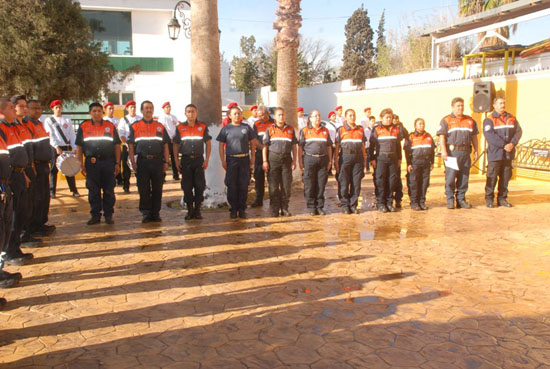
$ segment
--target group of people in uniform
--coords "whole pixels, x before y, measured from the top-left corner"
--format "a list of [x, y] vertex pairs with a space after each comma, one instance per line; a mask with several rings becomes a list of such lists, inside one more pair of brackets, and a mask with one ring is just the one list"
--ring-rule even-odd
[[[91, 216], [87, 225], [100, 224], [102, 215], [106, 224], [114, 224], [115, 183], [122, 185], [125, 193], [130, 192], [130, 173], [135, 170], [143, 223], [159, 222], [163, 188], [170, 161], [174, 180], [180, 179], [187, 211], [186, 220], [202, 219], [201, 210], [206, 184], [204, 173], [209, 164], [212, 138], [206, 125], [198, 120], [197, 106], [186, 105], [184, 123], [171, 114], [170, 102], [163, 104], [164, 115], [155, 119], [153, 102], [146, 100], [141, 103], [139, 116], [135, 100], [124, 105], [129, 114], [119, 120], [114, 115], [114, 104], [95, 102], [89, 105], [89, 119], [80, 124], [76, 133], [69, 119], [62, 115], [63, 103], [55, 99], [49, 106], [53, 114], [41, 123], [42, 108], [39, 101], [17, 96], [10, 99], [0, 97], [0, 288], [13, 287], [21, 278], [21, 273], [9, 273], [3, 269], [4, 265], [22, 265], [33, 257], [32, 253], [24, 253], [20, 247], [39, 247], [42, 241], [34, 237], [50, 235], [56, 227], [47, 224], [50, 199], [56, 196], [56, 157], [73, 151], [86, 180]], [[400, 170], [405, 151], [407, 184], [412, 210], [427, 210], [426, 197], [436, 146], [433, 138], [425, 129], [426, 122], [421, 118], [414, 120], [414, 131], [409, 133], [390, 108], [382, 109], [378, 123], [371, 113], [371, 108], [364, 109], [365, 119], [358, 124], [355, 110], [338, 107], [328, 115], [329, 121], [323, 122], [319, 110], [312, 110], [306, 120], [303, 108], [298, 109], [298, 130], [286, 123], [286, 111], [276, 107], [272, 116], [265, 106], [252, 106], [252, 118], [244, 121], [242, 109], [235, 103], [228, 105], [228, 112], [217, 138], [221, 163], [226, 172], [225, 181], [231, 218], [246, 218], [248, 187], [253, 174], [257, 196], [250, 207], [262, 207], [267, 173], [271, 216], [290, 216], [289, 207], [293, 171], [298, 167], [302, 172], [306, 204], [310, 215], [325, 215], [325, 186], [334, 167], [341, 209], [346, 214], [358, 214], [362, 178], [372, 167], [378, 211], [395, 212], [400, 207], [403, 194]], [[448, 208], [472, 208], [465, 198], [472, 159], [478, 156], [477, 123], [464, 113], [464, 99], [456, 98], [451, 101], [452, 113], [442, 119], [437, 134], [440, 138], [441, 155], [445, 163], [445, 190]], [[483, 133], [488, 143], [488, 165], [485, 198], [487, 207], [512, 206], [507, 200], [508, 185], [512, 172], [512, 162], [522, 131], [517, 119], [505, 110], [505, 98], [497, 97], [494, 101], [494, 111], [483, 121]], [[74, 177], [66, 177], [72, 196], [79, 196]], [[497, 203], [494, 198], [498, 181]]]

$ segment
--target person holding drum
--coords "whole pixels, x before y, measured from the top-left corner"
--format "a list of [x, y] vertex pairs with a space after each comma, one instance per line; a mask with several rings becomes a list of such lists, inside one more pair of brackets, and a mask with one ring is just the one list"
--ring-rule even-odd
[[95, 102], [89, 105], [89, 112], [91, 119], [84, 122], [80, 125], [76, 138], [77, 156], [82, 172], [86, 177], [86, 185], [89, 191], [88, 198], [91, 209], [91, 217], [87, 224], [92, 225], [99, 223], [102, 211], [106, 224], [114, 224], [112, 217], [114, 211], [115, 197], [115, 177], [120, 171], [120, 159], [121, 153], [120, 146], [121, 142], [116, 128], [113, 123], [102, 119], [103, 115], [103, 108], [100, 103]]
[[[75, 132], [70, 118], [62, 116], [63, 107], [61, 100], [54, 100], [49, 104], [54, 114], [45, 121], [45, 128], [48, 132], [50, 136], [50, 143], [55, 152], [53, 156], [50, 171], [50, 194], [51, 198], [56, 198], [56, 189], [58, 169], [58, 157], [64, 154], [63, 158], [75, 157], [72, 152], [75, 148]], [[79, 197], [80, 195], [77, 189], [74, 176], [66, 176], [67, 183], [74, 197]], [[62, 158], [60, 161], [66, 160]]]

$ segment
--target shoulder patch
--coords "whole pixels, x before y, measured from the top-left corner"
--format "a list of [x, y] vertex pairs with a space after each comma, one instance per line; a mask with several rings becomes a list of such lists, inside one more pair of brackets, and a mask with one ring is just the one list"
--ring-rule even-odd
[[485, 126], [484, 130], [487, 131], [489, 131], [491, 129], [490, 125], [485, 125]]

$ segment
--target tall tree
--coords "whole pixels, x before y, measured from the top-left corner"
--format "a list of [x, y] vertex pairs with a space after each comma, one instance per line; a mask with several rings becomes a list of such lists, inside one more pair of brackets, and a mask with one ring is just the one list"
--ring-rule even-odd
[[[459, 16], [464, 17], [499, 7], [503, 5], [511, 3], [518, 0], [459, 0], [458, 3]], [[511, 30], [515, 32], [516, 26], [515, 24], [511, 29], [508, 27], [497, 28], [496, 32], [502, 35], [507, 38], [509, 38]], [[482, 46], [487, 46], [502, 45], [505, 43], [501, 40], [493, 37], [484, 41]], [[479, 39], [484, 37], [485, 33], [479, 33]]]
[[231, 64], [232, 68], [232, 77], [236, 87], [239, 91], [243, 91], [247, 94], [249, 94], [258, 86], [259, 80], [259, 67], [261, 48], [258, 50], [255, 45], [255, 37], [253, 36], [247, 37], [242, 35], [240, 42], [242, 56], [234, 56]]
[[2, 29], [0, 36], [0, 94], [7, 95], [21, 93], [38, 98], [45, 104], [56, 98], [82, 103], [100, 97], [101, 93], [106, 91], [109, 83], [115, 74], [114, 70], [109, 64], [107, 55], [101, 51], [100, 45], [94, 42], [88, 23], [82, 15], [79, 4], [70, 0], [31, 0], [3, 1], [0, 6], [0, 22]]
[[386, 43], [385, 30], [385, 9], [384, 9], [381, 15], [377, 31], [377, 44], [376, 48], [377, 52], [381, 48], [385, 47]]
[[343, 52], [343, 65], [341, 71], [341, 79], [351, 79], [353, 84], [361, 88], [364, 87], [365, 79], [376, 76], [377, 70], [374, 59], [375, 53], [373, 45], [373, 31], [370, 25], [370, 20], [366, 9], [362, 6], [356, 10], [348, 20], [345, 29], [346, 41]]
[[284, 108], [287, 112], [286, 117], [287, 123], [297, 128], [297, 99], [298, 77], [298, 61], [299, 31], [301, 24], [302, 18], [300, 14], [300, 0], [278, 0], [279, 6], [276, 12], [277, 18], [274, 24], [274, 28], [278, 31], [276, 36], [277, 66], [277, 77], [278, 105]]

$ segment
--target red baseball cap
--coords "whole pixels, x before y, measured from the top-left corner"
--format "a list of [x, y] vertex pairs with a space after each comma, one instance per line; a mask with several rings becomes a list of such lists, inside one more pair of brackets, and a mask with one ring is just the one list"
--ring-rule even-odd
[[104, 104], [103, 107], [104, 109], [108, 107], [109, 106], [113, 106], [115, 105], [111, 102], [108, 102]]
[[60, 100], [53, 100], [50, 104], [49, 106], [50, 108], [51, 109], [56, 106], [58, 105], [62, 105], [62, 101]]
[[336, 115], [337, 114], [333, 111], [332, 111], [330, 112], [329, 112], [328, 116], [329, 120], [332, 115]]
[[136, 103], [134, 100], [130, 100], [132, 101], [128, 101], [125, 105], [125, 108], [127, 108], [132, 105], [134, 105], [135, 107]]
[[304, 108], [302, 107], [298, 107], [297, 110], [299, 112], [304, 112]]
[[336, 111], [342, 109], [342, 106], [337, 106], [334, 110]]
[[171, 105], [169, 101], [168, 101], [164, 103], [163, 103], [162, 107], [163, 109], [167, 106]]

